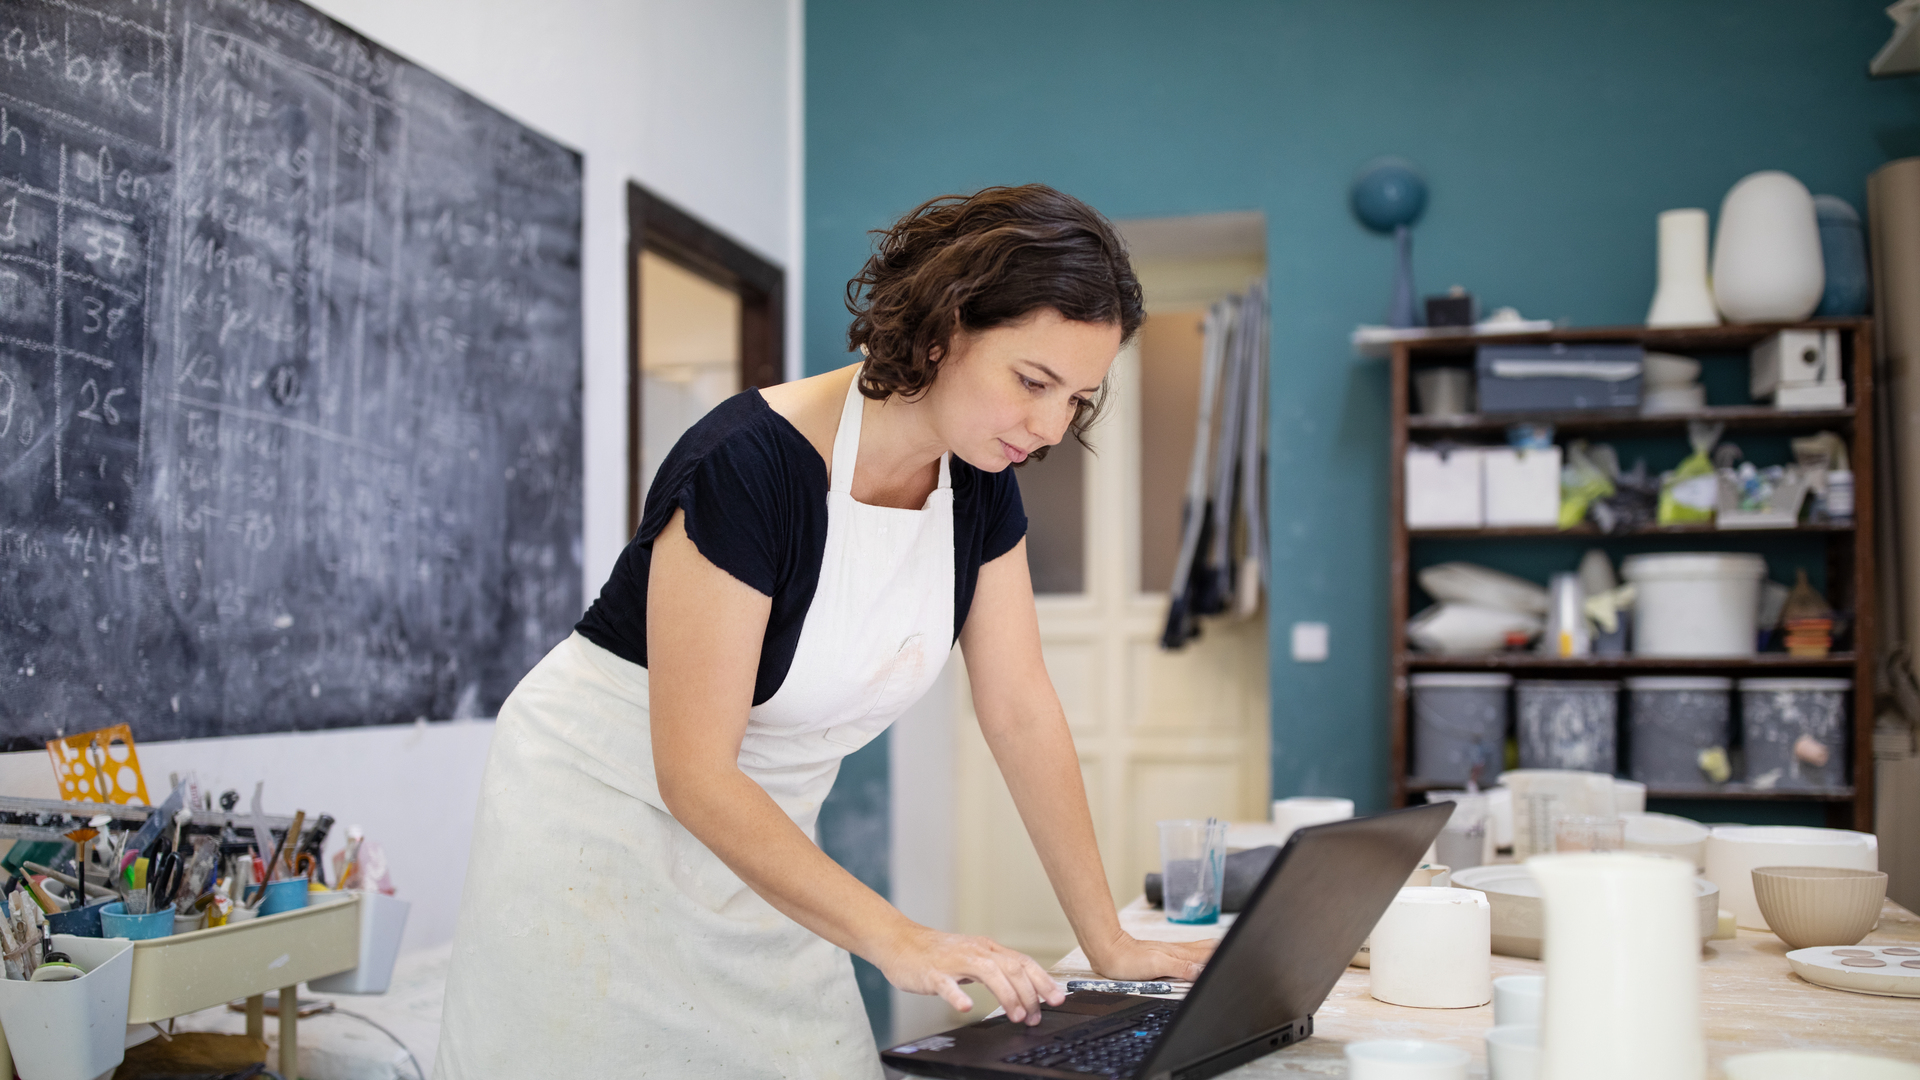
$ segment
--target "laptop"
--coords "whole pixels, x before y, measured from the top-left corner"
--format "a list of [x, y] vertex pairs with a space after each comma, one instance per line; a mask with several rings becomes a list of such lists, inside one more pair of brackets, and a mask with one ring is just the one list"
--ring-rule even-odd
[[1018, 1077], [1106, 1077], [1112, 1080], [1197, 1080], [1215, 1075], [1303, 1039], [1313, 1033], [1312, 1017], [1452, 813], [1451, 804], [1438, 803], [1303, 828], [1291, 835], [1184, 1000], [1085, 991], [1069, 994], [1061, 1006], [1044, 1008], [1042, 1023], [1032, 1027], [995, 1017], [883, 1051], [882, 1062], [908, 1075], [965, 1080]]

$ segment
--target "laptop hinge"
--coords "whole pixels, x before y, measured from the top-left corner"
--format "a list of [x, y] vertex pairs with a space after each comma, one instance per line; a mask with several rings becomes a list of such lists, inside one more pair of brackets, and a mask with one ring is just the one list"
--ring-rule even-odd
[[1311, 1016], [1274, 1028], [1212, 1055], [1172, 1069], [1158, 1069], [1146, 1076], [1143, 1080], [1204, 1080], [1291, 1044], [1304, 1040], [1312, 1034], [1313, 1024]]

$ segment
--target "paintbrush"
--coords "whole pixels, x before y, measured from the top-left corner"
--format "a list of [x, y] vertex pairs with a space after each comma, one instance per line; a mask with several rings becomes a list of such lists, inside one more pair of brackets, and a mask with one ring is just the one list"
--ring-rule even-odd
[[99, 830], [91, 827], [82, 827], [63, 834], [76, 846], [76, 871], [77, 879], [72, 883], [76, 889], [76, 907], [83, 907], [87, 904], [86, 871], [90, 841], [99, 835]]
[[[264, 898], [267, 885], [272, 882], [283, 852], [294, 831], [290, 828], [274, 846], [271, 860], [267, 862], [265, 869], [265, 878], [260, 884], [254, 895], [245, 905], [249, 908], [257, 907]], [[296, 825], [304, 813], [299, 811], [295, 819]]]

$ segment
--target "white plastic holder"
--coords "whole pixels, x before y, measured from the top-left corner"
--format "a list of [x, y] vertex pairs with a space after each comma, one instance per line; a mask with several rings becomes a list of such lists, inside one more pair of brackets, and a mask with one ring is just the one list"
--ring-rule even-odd
[[409, 903], [388, 895], [372, 891], [360, 892], [359, 962], [355, 968], [308, 982], [308, 986], [315, 991], [331, 993], [366, 994], [384, 994], [389, 987], [410, 907]]
[[65, 953], [87, 973], [72, 981], [35, 983], [0, 979], [0, 1025], [6, 1033], [5, 1045], [21, 1080], [91, 1080], [110, 1072], [124, 1060], [134, 943], [127, 939], [103, 939], [53, 935], [53, 950]]

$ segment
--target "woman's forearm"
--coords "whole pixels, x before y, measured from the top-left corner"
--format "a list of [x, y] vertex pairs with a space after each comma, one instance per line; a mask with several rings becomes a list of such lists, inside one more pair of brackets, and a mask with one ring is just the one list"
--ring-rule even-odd
[[1063, 714], [1050, 693], [1046, 695], [1050, 711], [980, 718], [982, 729], [1055, 892], [1080, 943], [1097, 965], [1105, 950], [1123, 937], [1100, 857], [1077, 754]]
[[894, 939], [915, 925], [874, 891], [854, 877], [817, 847], [759, 785], [736, 768], [716, 768], [677, 778], [675, 783], [661, 776], [660, 790], [671, 814], [764, 900], [799, 924], [840, 947], [872, 961], [884, 953]]

